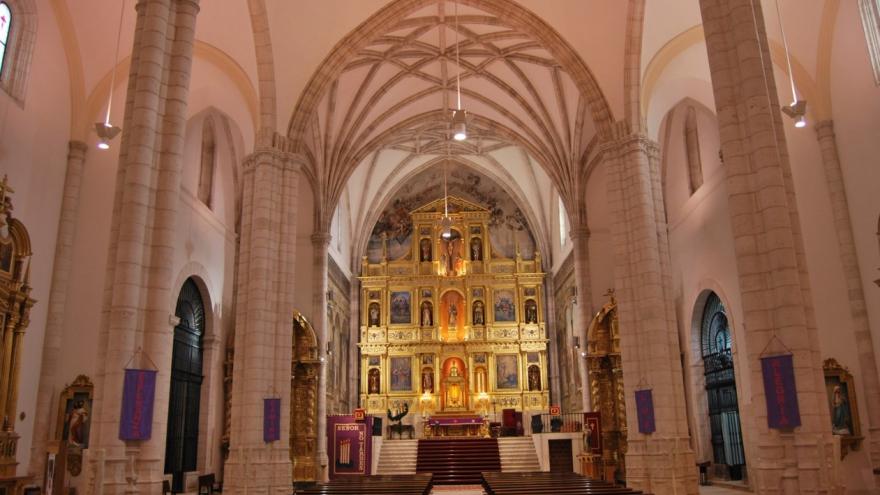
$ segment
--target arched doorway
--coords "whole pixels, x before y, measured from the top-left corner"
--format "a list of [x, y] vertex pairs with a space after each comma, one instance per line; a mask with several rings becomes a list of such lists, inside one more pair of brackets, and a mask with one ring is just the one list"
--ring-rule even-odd
[[708, 402], [708, 410], [714, 463], [726, 471], [719, 474], [734, 480], [742, 480], [745, 463], [742, 435], [740, 424], [734, 369], [731, 346], [732, 340], [726, 311], [719, 297], [714, 292], [709, 294], [703, 313], [701, 327], [701, 349], [704, 366], [705, 384]]
[[176, 489], [183, 490], [183, 472], [197, 471], [197, 462], [199, 438], [200, 398], [201, 394], [203, 351], [202, 342], [205, 330], [205, 309], [201, 294], [193, 278], [188, 278], [182, 286], [176, 305], [175, 316], [180, 320], [174, 329], [170, 394], [169, 399], [164, 473], [173, 475], [173, 484]]
[[302, 314], [295, 311], [293, 325], [293, 339], [290, 398], [290, 456], [293, 469], [293, 482], [308, 481], [315, 481], [317, 474], [316, 454], [317, 442], [317, 418], [318, 378], [321, 364], [318, 355], [316, 335], [311, 325]]

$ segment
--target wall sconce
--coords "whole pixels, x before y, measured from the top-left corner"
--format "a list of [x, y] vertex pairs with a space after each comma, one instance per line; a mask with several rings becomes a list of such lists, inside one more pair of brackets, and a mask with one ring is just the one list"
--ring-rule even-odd
[[326, 345], [326, 353], [328, 356], [332, 355], [332, 341], [328, 341]]
[[579, 336], [575, 336], [574, 339], [574, 345], [575, 349], [580, 349]]

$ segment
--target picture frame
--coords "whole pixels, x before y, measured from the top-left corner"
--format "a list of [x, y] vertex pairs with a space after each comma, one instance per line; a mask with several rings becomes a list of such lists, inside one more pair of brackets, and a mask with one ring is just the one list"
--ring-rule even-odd
[[389, 368], [390, 384], [390, 390], [393, 392], [410, 392], [413, 390], [412, 381], [412, 360], [410, 356], [393, 356], [389, 358], [390, 364]]
[[519, 388], [518, 371], [519, 371], [518, 358], [517, 354], [497, 354], [495, 357], [496, 371], [496, 389], [505, 389], [507, 390]]
[[831, 433], [840, 437], [841, 449], [841, 458], [845, 457], [850, 450], [859, 450], [863, 437], [860, 424], [856, 390], [853, 377], [847, 368], [843, 367], [833, 358], [825, 359], [823, 364], [824, 378], [827, 399], [831, 420]]
[[390, 299], [390, 324], [411, 324], [412, 320], [412, 294], [408, 291], [392, 291]]
[[495, 322], [516, 322], [516, 305], [514, 291], [511, 289], [496, 289], [493, 292], [494, 301], [493, 299], [494, 319]]

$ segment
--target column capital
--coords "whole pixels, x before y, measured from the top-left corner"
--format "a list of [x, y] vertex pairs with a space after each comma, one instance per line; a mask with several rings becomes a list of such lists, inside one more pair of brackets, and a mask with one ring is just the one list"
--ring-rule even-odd
[[85, 142], [77, 140], [70, 140], [69, 143], [69, 147], [68, 154], [69, 158], [78, 159], [83, 159], [87, 152], [88, 146]]
[[817, 134], [818, 139], [826, 138], [835, 136], [834, 129], [833, 120], [828, 119], [818, 121], [813, 124], [814, 129]]
[[618, 126], [621, 130], [602, 142], [599, 146], [600, 152], [609, 152], [613, 155], [621, 155], [632, 152], [637, 151], [643, 152], [647, 154], [654, 154], [659, 153], [659, 144], [644, 133], [640, 132], [628, 132], [628, 127]]
[[572, 241], [576, 242], [589, 240], [591, 233], [589, 229], [586, 225], [579, 225], [575, 226], [572, 226], [569, 231], [569, 236]]
[[245, 172], [254, 168], [258, 165], [268, 165], [295, 172], [299, 172], [306, 162], [304, 156], [298, 153], [294, 153], [274, 146], [259, 146], [250, 154], [245, 157], [243, 161], [243, 168]]
[[312, 242], [314, 247], [318, 248], [325, 249], [329, 246], [329, 244], [332, 239], [332, 235], [328, 232], [323, 231], [319, 231], [313, 233], [310, 238]]

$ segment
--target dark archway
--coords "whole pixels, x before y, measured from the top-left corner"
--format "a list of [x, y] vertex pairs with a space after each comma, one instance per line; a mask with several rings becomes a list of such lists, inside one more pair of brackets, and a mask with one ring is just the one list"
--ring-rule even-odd
[[703, 359], [714, 464], [726, 467], [727, 472], [721, 474], [735, 480], [742, 479], [745, 460], [740, 422], [731, 344], [732, 340], [726, 311], [719, 297], [714, 292], [709, 295], [703, 311], [701, 327], [701, 351]]
[[169, 400], [164, 473], [174, 475], [175, 489], [183, 489], [183, 472], [197, 471], [201, 387], [203, 376], [202, 372], [203, 352], [202, 342], [205, 331], [205, 311], [203, 299], [193, 278], [188, 278], [183, 284], [177, 301], [175, 316], [180, 319], [174, 330], [170, 394]]

